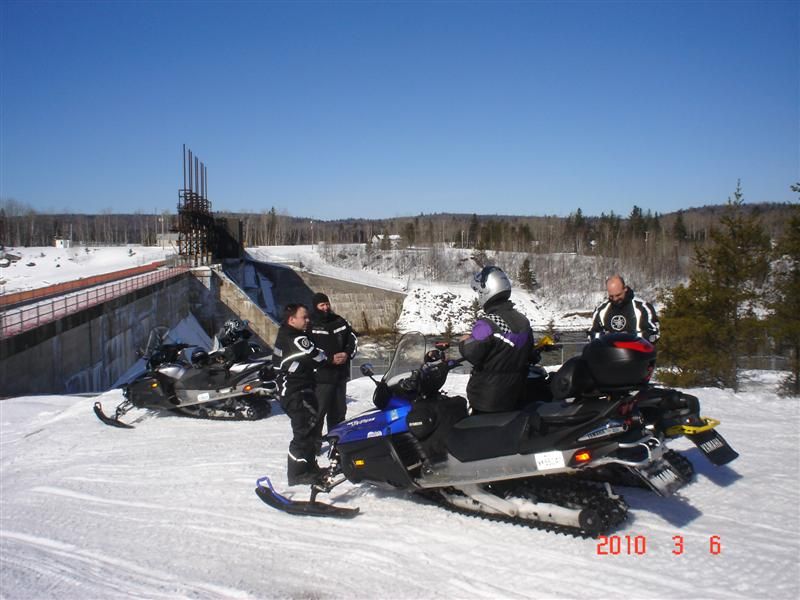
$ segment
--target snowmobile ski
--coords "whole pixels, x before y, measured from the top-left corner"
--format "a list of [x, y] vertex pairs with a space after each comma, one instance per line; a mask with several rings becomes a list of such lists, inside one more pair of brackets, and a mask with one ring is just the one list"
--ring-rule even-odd
[[307, 501], [294, 500], [287, 498], [275, 490], [269, 478], [263, 477], [257, 480], [255, 492], [260, 499], [269, 506], [287, 513], [295, 515], [320, 516], [340, 518], [353, 518], [360, 512], [358, 507], [353, 508], [338, 506], [313, 500]]
[[120, 428], [128, 428], [133, 429], [134, 427], [119, 420], [119, 415], [112, 418], [108, 416], [103, 412], [101, 402], [95, 402], [94, 407], [94, 411], [97, 417], [104, 423], [108, 425]]

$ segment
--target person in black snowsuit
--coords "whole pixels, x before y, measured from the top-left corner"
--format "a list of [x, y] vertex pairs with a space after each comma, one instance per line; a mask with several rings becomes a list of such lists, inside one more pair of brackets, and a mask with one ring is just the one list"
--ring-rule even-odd
[[314, 370], [326, 361], [326, 354], [314, 345], [307, 335], [306, 331], [309, 321], [308, 310], [304, 304], [288, 304], [285, 309], [285, 320], [277, 334], [273, 350], [273, 359], [277, 372], [276, 379], [280, 396], [280, 403], [284, 411], [290, 419], [293, 435], [289, 448], [287, 460], [287, 477], [289, 485], [313, 483], [320, 471], [315, 459], [315, 433], [319, 409], [318, 402], [314, 392], [315, 385]]
[[463, 357], [473, 365], [473, 370], [467, 386], [467, 394], [472, 413], [512, 411], [518, 408], [523, 399], [529, 364], [534, 349], [534, 336], [528, 319], [514, 308], [510, 300], [511, 284], [505, 273], [497, 267], [486, 267], [473, 278], [472, 287], [478, 294], [479, 301], [483, 308], [469, 335], [460, 341], [459, 349]]
[[635, 297], [634, 291], [626, 285], [623, 278], [619, 274], [608, 277], [606, 284], [608, 299], [599, 305], [594, 311], [591, 328], [588, 333], [589, 339], [595, 339], [609, 333], [625, 332], [634, 334], [653, 343], [657, 342], [660, 336], [660, 323], [655, 310], [651, 304]]
[[349, 322], [332, 311], [328, 296], [323, 293], [316, 293], [313, 297], [313, 303], [309, 336], [316, 346], [325, 352], [327, 360], [318, 367], [315, 374], [316, 386], [316, 394], [320, 407], [319, 418], [316, 429], [316, 438], [321, 439], [323, 425], [326, 420], [328, 432], [346, 418], [346, 386], [350, 376], [350, 362], [355, 356], [358, 347], [357, 338]]

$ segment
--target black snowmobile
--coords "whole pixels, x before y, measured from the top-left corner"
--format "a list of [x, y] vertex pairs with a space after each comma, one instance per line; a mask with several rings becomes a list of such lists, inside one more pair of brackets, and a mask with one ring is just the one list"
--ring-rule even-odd
[[[621, 468], [661, 495], [669, 496], [687, 482], [667, 457], [664, 442], [647, 426], [637, 404], [646, 395], [655, 349], [643, 340], [602, 339], [589, 344], [583, 358], [592, 365], [592, 381], [582, 380], [583, 372], [568, 364], [555, 375], [551, 387], [569, 401], [531, 402], [519, 411], [468, 416], [465, 399], [440, 392], [449, 371], [461, 362], [445, 359], [441, 348], [432, 352], [421, 333], [409, 333], [402, 338], [389, 369], [377, 386], [374, 397], [375, 409], [345, 422], [328, 433], [330, 465], [312, 488], [309, 502], [289, 500], [274, 490], [268, 478], [259, 479], [255, 493], [269, 505], [290, 513], [352, 517], [358, 509], [321, 503], [315, 498], [347, 480], [412, 491], [455, 511], [582, 536], [599, 536], [624, 522], [628, 507], [607, 482], [591, 481], [583, 475], [612, 465]], [[367, 365], [361, 371], [373, 375]]]
[[255, 420], [270, 416], [271, 410], [270, 399], [276, 396], [277, 386], [274, 380], [271, 353], [262, 352], [258, 346], [247, 342], [246, 338], [239, 339], [226, 346], [215, 345], [215, 351], [207, 352], [201, 348], [171, 340], [167, 327], [156, 327], [150, 333], [147, 345], [139, 354], [146, 362], [145, 372], [122, 387], [125, 400], [117, 406], [113, 417], [106, 416], [99, 401], [94, 406], [94, 412], [100, 420], [109, 425], [124, 428], [133, 428], [119, 419], [133, 408], [164, 410], [193, 417], [214, 419]]
[[[673, 389], [660, 387], [648, 384], [641, 387], [638, 392], [637, 408], [646, 429], [662, 443], [685, 435], [713, 465], [722, 466], [737, 458], [738, 454], [716, 430], [720, 422], [714, 419], [701, 416], [699, 398]], [[625, 386], [627, 376], [622, 369], [616, 368], [628, 360], [626, 349], [635, 348], [643, 344], [652, 348], [643, 383], [649, 382], [655, 365], [655, 348], [647, 342], [631, 334], [617, 333], [607, 335], [585, 346], [581, 355], [567, 360], [561, 368], [547, 378], [552, 398], [555, 402], [570, 403], [575, 396], [583, 398], [598, 396], [601, 392], [599, 382], [613, 386]], [[614, 483], [636, 486], [642, 484], [641, 478], [631, 477], [630, 470], [614, 465], [592, 470], [592, 476]], [[666, 450], [664, 457], [687, 483], [692, 479], [695, 471], [692, 463], [678, 451]], [[603, 360], [599, 360], [599, 354], [603, 354]]]

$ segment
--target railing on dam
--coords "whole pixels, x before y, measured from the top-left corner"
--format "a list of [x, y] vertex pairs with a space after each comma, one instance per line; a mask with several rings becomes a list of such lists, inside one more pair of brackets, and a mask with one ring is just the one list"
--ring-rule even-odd
[[151, 272], [112, 283], [61, 296], [0, 313], [0, 338], [13, 336], [57, 320], [69, 315], [122, 296], [131, 292], [177, 276], [187, 272], [190, 267], [183, 265]]
[[34, 289], [0, 295], [0, 310], [4, 307], [11, 307], [65, 294], [138, 275], [158, 270], [165, 265], [167, 261], [157, 261], [152, 263], [117, 271], [87, 277], [76, 280], [60, 283]]

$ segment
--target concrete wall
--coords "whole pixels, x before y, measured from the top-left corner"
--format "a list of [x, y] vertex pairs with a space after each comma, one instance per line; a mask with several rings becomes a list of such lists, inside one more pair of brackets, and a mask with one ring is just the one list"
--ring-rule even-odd
[[151, 328], [158, 325], [173, 325], [188, 315], [193, 303], [203, 305], [203, 289], [194, 278], [187, 274], [139, 290], [16, 336], [0, 340], [0, 397], [41, 393], [65, 393], [98, 392], [109, 388], [137, 359], [135, 351], [144, 344]]
[[[0, 398], [27, 394], [100, 392], [109, 388], [137, 359], [136, 350], [144, 345], [151, 329], [158, 325], [172, 326], [190, 314], [194, 315], [209, 335], [213, 335], [231, 317], [247, 318], [259, 344], [272, 346], [277, 333], [278, 324], [268, 315], [220, 269], [200, 267], [188, 274], [138, 290], [127, 295], [16, 336], [0, 340]], [[313, 293], [319, 291], [328, 293], [335, 311], [348, 319], [356, 330], [362, 332], [393, 329], [402, 307], [404, 294], [369, 287], [311, 274], [278, 265], [257, 264], [257, 268], [271, 278], [278, 311], [291, 302], [311, 303]], [[226, 270], [235, 276], [238, 260], [226, 265]]]
[[[310, 306], [313, 294], [317, 292], [326, 293], [330, 298], [333, 310], [347, 319], [357, 331], [361, 333], [392, 330], [401, 312], [405, 294], [381, 289], [313, 274], [274, 263], [254, 263], [257, 270], [272, 281], [274, 299], [277, 306], [278, 318], [282, 317], [282, 310], [287, 304], [300, 302]], [[226, 261], [224, 270], [237, 282], [242, 282], [241, 271], [244, 261]]]
[[248, 320], [250, 329], [260, 338], [259, 343], [265, 343], [271, 347], [277, 335], [278, 325], [272, 317], [268, 315], [242, 291], [240, 287], [220, 269], [215, 267], [210, 285], [214, 291], [214, 295], [224, 307], [240, 318]]

